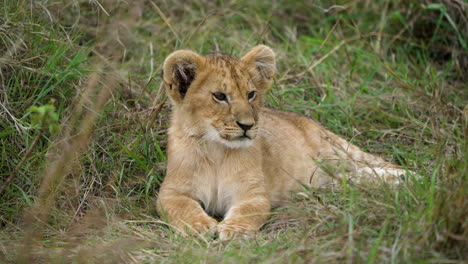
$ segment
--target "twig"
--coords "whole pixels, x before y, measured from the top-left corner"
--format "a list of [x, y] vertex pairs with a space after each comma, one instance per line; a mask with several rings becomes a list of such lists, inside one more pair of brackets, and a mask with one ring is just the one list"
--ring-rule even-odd
[[309, 72], [324, 61], [330, 56], [333, 54], [343, 46], [349, 43], [357, 40], [362, 38], [362, 36], [358, 35], [359, 36], [355, 36], [348, 39], [343, 40], [336, 46], [330, 51], [318, 60], [308, 67], [306, 71], [310, 71]]
[[191, 39], [199, 29], [206, 21], [209, 15], [208, 15], [202, 19], [202, 20], [190, 34], [186, 40], [185, 39], [185, 43], [189, 43], [189, 42]]
[[146, 131], [148, 131], [153, 128], [154, 123], [156, 120], [162, 108], [166, 102], [167, 97], [165, 97], [162, 102], [157, 105], [157, 106], [153, 108], [152, 113], [153, 111], [152, 116], [150, 120], [147, 124], [146, 129]]
[[91, 2], [97, 5], [105, 14], [105, 15], [109, 17], [110, 15], [105, 9], [99, 2], [100, 1], [92, 0]]

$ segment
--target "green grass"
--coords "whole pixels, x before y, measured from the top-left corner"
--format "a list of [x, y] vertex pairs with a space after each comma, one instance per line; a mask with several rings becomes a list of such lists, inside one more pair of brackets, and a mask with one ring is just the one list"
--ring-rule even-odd
[[[0, 196], [0, 262], [80, 262], [110, 263], [114, 262], [229, 263], [459, 263], [467, 260], [468, 171], [467, 144], [468, 110], [468, 65], [466, 4], [455, 1], [337, 1], [334, 8], [326, 1], [303, 2], [205, 1], [146, 1], [46, 1], [0, 0], [0, 182], [4, 188]], [[172, 50], [188, 48], [204, 54], [217, 50], [240, 57], [257, 43], [267, 44], [277, 52], [278, 74], [266, 100], [269, 106], [310, 116], [331, 130], [368, 151], [411, 169], [422, 176], [398, 187], [353, 185], [346, 182], [333, 188], [304, 190], [286, 205], [275, 210], [266, 226], [255, 237], [224, 244], [208, 237], [180, 237], [161, 222], [155, 211], [157, 192], [165, 173], [166, 132], [170, 110], [159, 90], [161, 63]], [[54, 104], [62, 131], [56, 137], [46, 128], [32, 127], [28, 108]], [[18, 164], [22, 164], [10, 182], [6, 183]]]

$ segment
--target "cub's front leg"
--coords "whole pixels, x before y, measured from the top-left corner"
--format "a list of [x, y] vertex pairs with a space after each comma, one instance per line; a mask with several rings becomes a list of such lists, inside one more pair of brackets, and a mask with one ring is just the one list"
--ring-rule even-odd
[[271, 208], [269, 199], [266, 194], [263, 178], [258, 175], [254, 178], [248, 177], [238, 177], [236, 183], [230, 185], [235, 191], [232, 205], [227, 212], [222, 222], [217, 227], [220, 240], [228, 240], [240, 236], [246, 236], [255, 232], [266, 222]]
[[167, 219], [170, 225], [183, 232], [187, 229], [193, 232], [204, 233], [214, 231], [218, 222], [214, 219], [208, 216], [194, 196], [193, 184], [193, 168], [186, 163], [180, 162], [180, 159], [172, 158], [168, 163], [166, 176], [159, 192], [157, 204], [157, 209], [160, 216]]
[[270, 202], [264, 197], [254, 197], [256, 198], [247, 199], [232, 206], [228, 212], [225, 218], [218, 226], [218, 231], [220, 240], [229, 240], [239, 236], [247, 236], [259, 230], [260, 228], [266, 221], [270, 211]]
[[218, 223], [216, 220], [208, 216], [198, 202], [189, 196], [166, 189], [162, 189], [158, 198], [157, 207], [159, 213], [162, 217], [166, 217], [169, 224], [184, 233], [188, 228], [188, 231], [199, 233], [215, 232], [215, 228]]

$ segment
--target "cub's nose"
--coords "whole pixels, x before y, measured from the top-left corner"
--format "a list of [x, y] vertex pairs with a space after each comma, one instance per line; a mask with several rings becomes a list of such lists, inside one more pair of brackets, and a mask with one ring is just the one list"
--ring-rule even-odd
[[253, 127], [254, 123], [249, 124], [245, 124], [238, 122], [236, 122], [239, 127], [245, 131], [247, 131], [251, 129]]

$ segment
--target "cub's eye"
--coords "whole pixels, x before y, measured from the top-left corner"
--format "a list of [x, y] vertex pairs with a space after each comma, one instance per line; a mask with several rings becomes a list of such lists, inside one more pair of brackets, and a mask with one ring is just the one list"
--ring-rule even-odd
[[215, 99], [215, 100], [220, 101], [226, 101], [227, 103], [227, 97], [224, 93], [218, 92], [216, 92], [212, 94]]
[[248, 93], [248, 100], [253, 100], [255, 98], [256, 94], [256, 92], [254, 91], [252, 91]]

